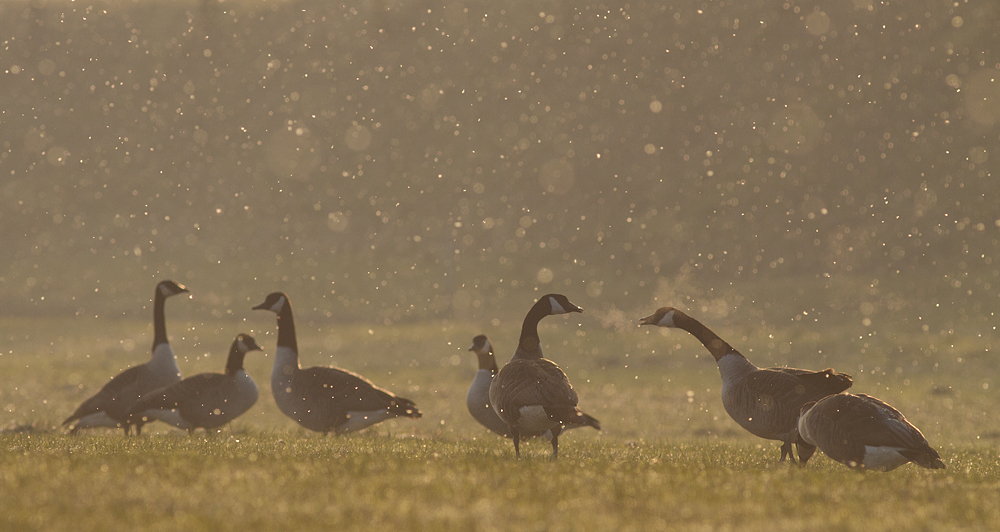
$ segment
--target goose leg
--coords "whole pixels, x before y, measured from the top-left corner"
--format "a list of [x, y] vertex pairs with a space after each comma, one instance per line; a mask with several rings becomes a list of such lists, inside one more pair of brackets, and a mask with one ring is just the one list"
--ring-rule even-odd
[[558, 437], [562, 429], [561, 425], [552, 429], [552, 437], [551, 442], [553, 451], [552, 454], [552, 459], [555, 460], [558, 458]]
[[814, 453], [817, 447], [800, 442], [796, 444], [798, 452], [799, 462], [800, 466], [804, 466]]
[[510, 430], [512, 437], [515, 449], [516, 458], [519, 459], [520, 457], [519, 448], [520, 436], [518, 432], [514, 427], [510, 427]]

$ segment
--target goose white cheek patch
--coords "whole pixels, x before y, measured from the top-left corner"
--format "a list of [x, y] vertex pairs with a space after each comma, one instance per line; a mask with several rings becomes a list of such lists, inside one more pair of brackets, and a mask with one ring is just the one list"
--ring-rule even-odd
[[562, 314], [569, 312], [563, 308], [554, 298], [550, 297], [549, 300], [551, 308], [551, 314]]
[[285, 306], [286, 300], [283, 296], [270, 308], [271, 311], [275, 313], [279, 313], [284, 306]]

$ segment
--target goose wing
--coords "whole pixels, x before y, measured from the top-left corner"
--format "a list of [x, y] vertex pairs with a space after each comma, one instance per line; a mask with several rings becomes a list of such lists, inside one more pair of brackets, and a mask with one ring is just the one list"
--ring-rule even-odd
[[769, 368], [755, 371], [747, 375], [744, 381], [745, 388], [753, 393], [755, 401], [761, 403], [760, 407], [769, 411], [796, 412], [806, 402], [817, 399], [815, 387], [807, 375], [791, 373], [782, 369]]
[[853, 401], [847, 411], [852, 417], [845, 420], [845, 424], [860, 441], [867, 445], [876, 446], [902, 447], [913, 449], [922, 449], [930, 447], [925, 438], [917, 428], [908, 422], [904, 416], [897, 410], [883, 401], [865, 394], [856, 394], [860, 401]]
[[129, 368], [109, 380], [96, 394], [82, 403], [73, 414], [63, 421], [64, 425], [89, 415], [104, 412], [110, 417], [118, 421], [123, 421], [129, 408], [138, 400], [149, 378], [149, 371], [145, 364]]
[[141, 398], [130, 410], [130, 414], [153, 409], [180, 409], [182, 414], [189, 410], [198, 410], [213, 411], [217, 408], [224, 408], [227, 402], [225, 394], [227, 387], [234, 380], [231, 376], [215, 373], [202, 373], [145, 394]]
[[391, 407], [394, 403], [402, 401], [389, 391], [380, 388], [367, 379], [355, 373], [333, 367], [317, 366], [304, 369], [297, 373], [293, 382], [295, 389], [301, 392], [303, 399], [303, 406], [310, 410], [336, 412], [340, 415], [345, 415], [349, 411], [373, 411]]
[[499, 384], [504, 388], [507, 404], [514, 409], [531, 405], [540, 405], [544, 407], [575, 407], [578, 403], [578, 396], [564, 372], [554, 363], [546, 359], [536, 359], [532, 360], [513, 360], [500, 371], [506, 374]]
[[839, 393], [851, 387], [853, 383], [852, 376], [842, 373], [838, 373], [829, 368], [822, 371], [807, 370], [792, 368], [778, 368], [779, 371], [795, 376], [804, 388], [799, 395], [807, 396], [803, 402], [815, 401], [827, 396]]

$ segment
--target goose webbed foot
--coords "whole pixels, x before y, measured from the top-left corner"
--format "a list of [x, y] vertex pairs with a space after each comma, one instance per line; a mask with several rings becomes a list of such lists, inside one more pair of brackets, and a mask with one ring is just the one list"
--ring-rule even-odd
[[799, 461], [800, 466], [804, 467], [806, 463], [816, 451], [816, 447], [805, 443], [800, 442], [796, 444], [798, 453]]
[[778, 463], [784, 462], [787, 458], [791, 463], [795, 464], [797, 462], [792, 451], [792, 445], [791, 441], [784, 441], [780, 449], [781, 451], [781, 456]]

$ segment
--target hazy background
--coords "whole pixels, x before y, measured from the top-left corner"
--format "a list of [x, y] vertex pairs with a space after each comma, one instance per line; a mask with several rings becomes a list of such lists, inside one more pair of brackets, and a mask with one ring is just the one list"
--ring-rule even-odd
[[[155, 281], [170, 277], [190, 287], [194, 300], [168, 304], [170, 319], [237, 323], [251, 316], [271, 334], [274, 319], [248, 310], [272, 290], [285, 290], [315, 331], [355, 322], [382, 326], [442, 320], [461, 326], [450, 333], [456, 355], [479, 331], [516, 338], [519, 321], [538, 294], [559, 291], [587, 309], [578, 327], [631, 333], [636, 320], [661, 305], [675, 305], [734, 337], [794, 329], [844, 356], [860, 357], [879, 334], [881, 358], [896, 356], [897, 373], [922, 361], [958, 363], [977, 358], [993, 369], [1000, 276], [1000, 202], [995, 168], [1000, 135], [1000, 7], [989, 1], [834, 2], [630, 2], [626, 8], [579, 2], [363, 2], [145, 1], [100, 3], [39, 0], [0, 3], [0, 296], [0, 319], [75, 316], [98, 328], [108, 316], [148, 322]], [[793, 337], [763, 346], [788, 355]], [[221, 354], [237, 325], [211, 348]], [[856, 367], [824, 356], [817, 364]], [[777, 354], [761, 363], [787, 363]]]

